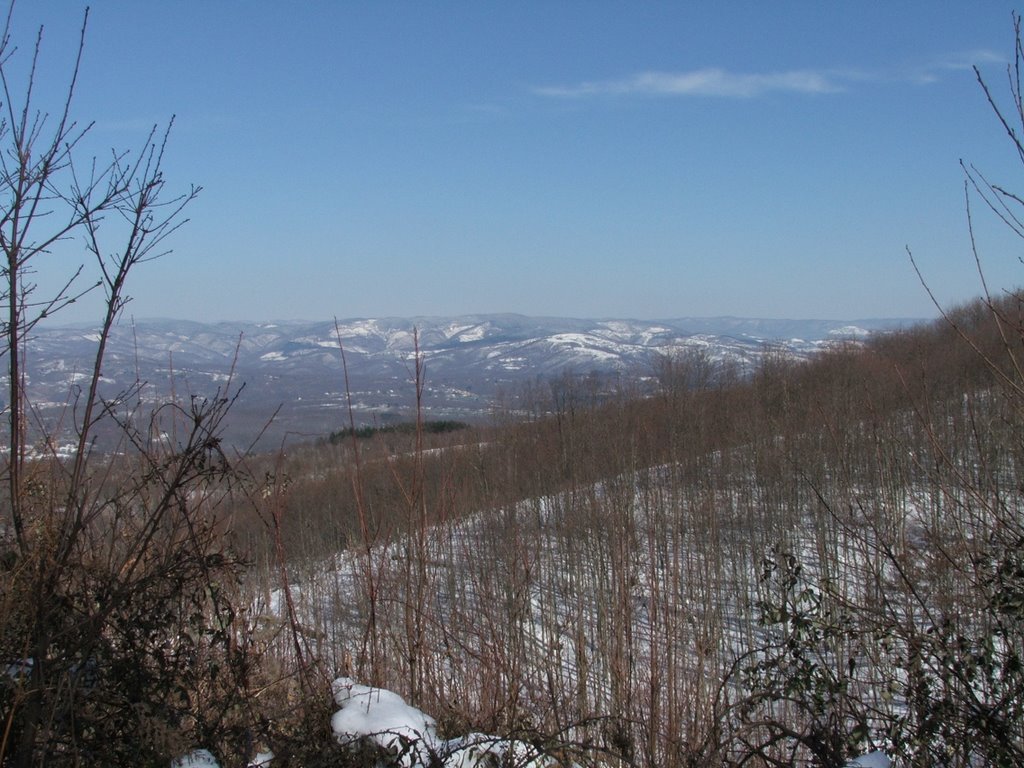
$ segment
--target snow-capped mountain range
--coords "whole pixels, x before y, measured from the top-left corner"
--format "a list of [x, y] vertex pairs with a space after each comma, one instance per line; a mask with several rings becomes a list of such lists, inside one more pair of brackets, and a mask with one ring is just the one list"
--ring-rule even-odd
[[[418, 349], [424, 372], [423, 404], [428, 418], [479, 420], [491, 414], [497, 397], [513, 402], [526, 385], [569, 374], [640, 382], [651, 378], [657, 358], [688, 348], [703, 348], [712, 360], [729, 360], [747, 369], [770, 347], [803, 358], [828, 345], [909, 324], [907, 320], [808, 321], [723, 318], [687, 318], [653, 321], [530, 317], [508, 314], [448, 317], [352, 319], [335, 322], [228, 322], [212, 324], [170, 320], [121, 321], [110, 341], [102, 376], [108, 395], [123, 390], [137, 380], [147, 382], [146, 397], [158, 402], [168, 397], [213, 396], [220, 389], [245, 385], [231, 415], [226, 438], [235, 445], [246, 445], [264, 430], [272, 413], [278, 413], [261, 438], [263, 446], [325, 435], [348, 424], [346, 387], [341, 352], [348, 367], [348, 390], [358, 423], [409, 417], [415, 402], [415, 357]], [[89, 358], [95, 351], [96, 329], [86, 326], [36, 328], [30, 341], [29, 388], [39, 413], [45, 415], [63, 407], [91, 369]]]

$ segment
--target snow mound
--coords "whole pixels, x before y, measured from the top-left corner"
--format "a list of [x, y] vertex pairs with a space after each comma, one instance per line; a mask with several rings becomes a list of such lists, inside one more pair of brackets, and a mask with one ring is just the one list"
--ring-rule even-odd
[[333, 715], [331, 725], [338, 741], [344, 745], [366, 737], [395, 757], [395, 764], [407, 768], [424, 768], [438, 766], [445, 768], [484, 768], [498, 764], [510, 764], [523, 768], [553, 768], [557, 764], [528, 743], [476, 733], [446, 741], [438, 738], [435, 719], [406, 703], [401, 696], [389, 690], [362, 685], [347, 677], [340, 677], [332, 685], [332, 693], [340, 709]]
[[339, 741], [343, 743], [366, 736], [379, 746], [400, 756], [400, 765], [411, 767], [426, 763], [438, 744], [434, 719], [406, 703], [402, 697], [389, 690], [361, 685], [349, 678], [343, 677], [333, 681], [332, 690], [336, 703], [341, 707], [332, 717], [331, 726]]
[[197, 749], [190, 753], [173, 761], [170, 768], [219, 768], [219, 765], [211, 752], [205, 749]]

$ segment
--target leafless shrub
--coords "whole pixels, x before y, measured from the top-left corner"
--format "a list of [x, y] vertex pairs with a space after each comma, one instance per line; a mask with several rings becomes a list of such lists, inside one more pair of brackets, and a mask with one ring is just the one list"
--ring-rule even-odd
[[[125, 287], [136, 268], [164, 252], [166, 238], [183, 222], [181, 215], [199, 189], [169, 196], [162, 168], [168, 133], [152, 132], [137, 154], [114, 152], [107, 160], [82, 163], [77, 153], [89, 128], [76, 123], [70, 111], [79, 69], [75, 63], [64, 100], [52, 114], [37, 109], [34, 76], [41, 52], [41, 33], [30, 53], [29, 78], [21, 87], [12, 81], [11, 7], [0, 43], [3, 116], [0, 122], [0, 238], [2, 277], [3, 341], [0, 354], [6, 365], [0, 527], [0, 763], [9, 766], [107, 764], [166, 759], [197, 742], [241, 755], [254, 736], [245, 698], [255, 659], [250, 625], [240, 606], [240, 561], [225, 542], [221, 511], [237, 477], [218, 437], [233, 396], [224, 391], [146, 411], [140, 381], [115, 395], [100, 390], [107, 338], [129, 300]], [[48, 423], [36, 408], [25, 372], [35, 325], [92, 290], [104, 296], [93, 362], [84, 386], [73, 390], [60, 423]], [[32, 273], [73, 241], [81, 242], [86, 259], [53, 294], [41, 295], [32, 280]], [[70, 432], [76, 449], [68, 456], [56, 452], [63, 430]], [[100, 434], [115, 436], [112, 451], [104, 453], [96, 446]], [[77, 60], [84, 47], [84, 22]]]

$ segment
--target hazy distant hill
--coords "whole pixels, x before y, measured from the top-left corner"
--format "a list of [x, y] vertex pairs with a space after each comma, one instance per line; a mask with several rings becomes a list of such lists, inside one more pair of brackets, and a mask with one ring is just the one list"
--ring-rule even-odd
[[[730, 360], [746, 368], [755, 362], [768, 344], [802, 358], [831, 343], [909, 324], [906, 320], [807, 321], [722, 318], [684, 318], [654, 321], [611, 319], [595, 320], [498, 314], [443, 317], [352, 319], [335, 322], [247, 322], [210, 324], [173, 320], [124, 321], [114, 332], [103, 371], [107, 393], [119, 392], [138, 378], [148, 383], [145, 398], [160, 402], [172, 392], [179, 400], [193, 394], [211, 396], [221, 387], [246, 384], [233, 412], [227, 439], [238, 446], [248, 444], [267, 427], [260, 440], [262, 448], [323, 435], [348, 423], [341, 349], [345, 350], [352, 404], [360, 424], [409, 416], [414, 403], [414, 362], [416, 342], [426, 370], [424, 402], [429, 416], [477, 420], [488, 417], [497, 396], [513, 397], [526, 384], [566, 373], [641, 380], [651, 374], [656, 356], [689, 347], [703, 347], [712, 358]], [[84, 380], [96, 335], [88, 326], [39, 328], [31, 340], [30, 388], [42, 418], [55, 422], [74, 385]]]

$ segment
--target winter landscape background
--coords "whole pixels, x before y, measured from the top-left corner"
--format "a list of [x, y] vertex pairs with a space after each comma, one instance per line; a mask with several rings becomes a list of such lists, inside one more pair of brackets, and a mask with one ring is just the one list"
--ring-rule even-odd
[[[124, 3], [38, 0], [0, 15], [0, 709], [1, 768], [301, 766], [305, 768], [809, 768], [1024, 765], [1024, 296], [1019, 286], [1024, 219], [1023, 21], [1002, 5], [604, 4], [493, 5]], [[924, 315], [924, 320], [615, 319], [743, 312], [771, 317]], [[197, 322], [232, 317], [329, 316], [337, 308], [372, 319], [307, 322]]]
[[[717, 365], [726, 364], [745, 374], [754, 371], [763, 355], [776, 352], [798, 361], [842, 342], [865, 339], [871, 332], [910, 326], [911, 319], [828, 320], [777, 320], [742, 318], [683, 318], [661, 321], [542, 318], [507, 315], [364, 319], [319, 322], [203, 323], [167, 320], [123, 320], [111, 333], [103, 370], [103, 392], [117, 393], [138, 380], [147, 382], [145, 396], [156, 403], [172, 394], [207, 393], [234, 382], [246, 384], [224, 427], [224, 439], [237, 448], [276, 448], [285, 444], [317, 439], [348, 426], [348, 405], [355, 410], [357, 426], [384, 425], [415, 419], [416, 403], [414, 360], [417, 344], [426, 373], [420, 407], [426, 417], [486, 424], [498, 409], [525, 405], [528, 387], [545, 389], [558, 379], [591, 378], [605, 395], [627, 387], [644, 394], [653, 391], [660, 359], [697, 350]], [[31, 335], [29, 376], [40, 418], [57, 424], [66, 405], [69, 389], [86, 376], [97, 335], [94, 326], [40, 327]], [[347, 391], [341, 349], [348, 365]]]

